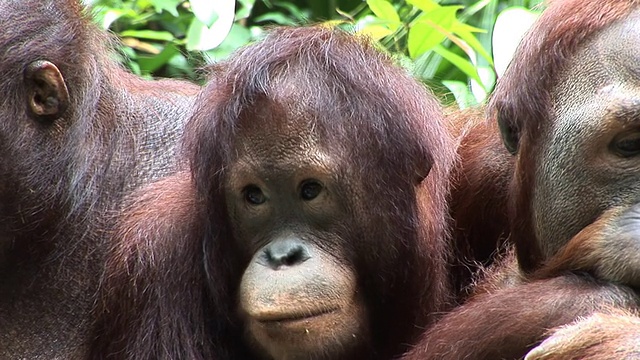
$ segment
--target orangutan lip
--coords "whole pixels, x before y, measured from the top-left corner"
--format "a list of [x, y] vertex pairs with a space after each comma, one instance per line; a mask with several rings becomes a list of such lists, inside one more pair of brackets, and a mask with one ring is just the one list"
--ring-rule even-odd
[[259, 318], [255, 318], [255, 320], [262, 323], [287, 322], [291, 322], [295, 321], [304, 320], [332, 313], [338, 310], [338, 307], [332, 307], [334, 308], [320, 309], [314, 312], [304, 313], [282, 314], [275, 314], [263, 316]]

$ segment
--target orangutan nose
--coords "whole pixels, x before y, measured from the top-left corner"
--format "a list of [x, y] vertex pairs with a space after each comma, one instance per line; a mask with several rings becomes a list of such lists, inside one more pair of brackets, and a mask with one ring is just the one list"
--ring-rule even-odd
[[311, 257], [307, 247], [303, 242], [297, 239], [286, 238], [288, 239], [276, 241], [264, 248], [263, 253], [263, 258], [268, 266], [275, 270], [285, 267], [289, 267], [298, 265], [309, 259]]

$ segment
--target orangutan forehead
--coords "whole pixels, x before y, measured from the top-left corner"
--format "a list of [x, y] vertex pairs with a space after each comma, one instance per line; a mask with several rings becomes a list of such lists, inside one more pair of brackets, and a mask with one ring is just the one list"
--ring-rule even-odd
[[243, 178], [254, 176], [251, 174], [262, 174], [269, 178], [279, 174], [286, 178], [292, 176], [300, 172], [306, 174], [305, 177], [324, 177], [337, 171], [335, 160], [331, 155], [317, 148], [299, 149], [294, 149], [280, 146], [267, 149], [259, 146], [244, 147], [244, 151], [239, 153], [239, 157], [234, 161], [228, 173], [235, 177]]
[[297, 128], [291, 127], [289, 131], [283, 127], [281, 133], [267, 131], [263, 133], [257, 132], [245, 133], [240, 136], [236, 145], [236, 153], [242, 157], [249, 157], [257, 159], [277, 159], [281, 158], [292, 159], [305, 159], [313, 157], [322, 152], [320, 141], [315, 137], [302, 132], [296, 132]]
[[552, 92], [553, 106], [557, 117], [564, 118], [574, 124], [581, 122], [592, 122], [593, 118], [606, 116], [620, 118], [633, 112], [640, 105], [636, 99], [640, 99], [640, 53], [636, 50], [640, 44], [640, 10], [635, 10], [630, 16], [613, 23], [585, 42], [581, 50], [576, 53], [569, 62], [567, 68], [561, 72], [557, 83]]
[[279, 104], [286, 105], [288, 111], [292, 113], [319, 113], [330, 109], [336, 106], [337, 98], [344, 97], [345, 91], [345, 84], [339, 83], [327, 73], [320, 73], [302, 68], [294, 67], [289, 69], [289, 73], [280, 76], [276, 75], [272, 80], [268, 95], [269, 99], [274, 102]]
[[630, 15], [612, 24], [603, 30], [594, 40], [593, 49], [597, 58], [610, 72], [613, 75], [617, 74], [623, 77], [622, 80], [627, 81], [640, 82], [640, 53], [638, 49], [640, 45], [640, 9], [636, 8]]
[[248, 133], [239, 137], [235, 147], [236, 158], [233, 163], [232, 174], [250, 174], [258, 172], [265, 172], [272, 175], [281, 172], [290, 174], [303, 169], [314, 169], [323, 173], [330, 173], [335, 170], [338, 160], [337, 154], [328, 150], [315, 138], [304, 133], [296, 133], [285, 130], [280, 133], [267, 132], [262, 134], [258, 132]]
[[317, 122], [320, 121], [321, 112], [303, 101], [302, 97], [295, 99], [277, 95], [268, 94], [261, 97], [242, 113], [238, 123], [240, 139], [255, 140], [259, 138], [268, 137], [272, 139], [272, 143], [277, 142], [296, 143], [295, 139], [303, 139], [307, 142], [316, 143], [318, 139]]

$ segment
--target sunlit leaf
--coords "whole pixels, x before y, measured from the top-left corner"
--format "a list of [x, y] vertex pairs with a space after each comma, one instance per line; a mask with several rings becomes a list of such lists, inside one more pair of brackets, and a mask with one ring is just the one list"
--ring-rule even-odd
[[358, 33], [363, 34], [377, 40], [383, 39], [384, 37], [394, 34], [392, 30], [385, 26], [374, 24], [369, 24], [357, 30]]
[[344, 24], [346, 22], [343, 20], [328, 20], [330, 21], [325, 21], [321, 23], [321, 25], [331, 29], [332, 28], [334, 28]]
[[380, 19], [378, 17], [371, 15], [367, 15], [357, 21], [354, 28], [357, 33], [365, 34], [377, 40], [379, 40], [394, 33], [394, 32], [401, 23], [390, 24], [388, 21]]
[[461, 21], [465, 21], [472, 16], [484, 8], [491, 3], [495, 1], [496, 0], [481, 0], [476, 2], [465, 7], [461, 14], [460, 14], [459, 18]]
[[[211, 1], [212, 5], [208, 10], [216, 12], [218, 16], [214, 23], [209, 26], [198, 17], [194, 18], [189, 27], [187, 34], [187, 42], [186, 44], [187, 50], [209, 50], [214, 48], [221, 44], [231, 29], [234, 21], [235, 2], [227, 0]], [[209, 3], [209, 1], [201, 0], [200, 1]], [[194, 7], [194, 1], [190, 2]]]
[[475, 98], [479, 102], [483, 102], [487, 97], [489, 93], [495, 85], [496, 77], [495, 73], [492, 67], [486, 66], [476, 66], [476, 70], [483, 83], [478, 83], [477, 80], [471, 79], [470, 82], [471, 86], [471, 90]]
[[407, 4], [408, 3], [412, 5], [425, 12], [429, 12], [441, 7], [436, 1], [430, 0], [407, 0]]
[[487, 31], [483, 29], [472, 26], [464, 23], [458, 20], [459, 21], [456, 21], [452, 27], [452, 31], [454, 32], [458, 32], [458, 31], [462, 32], [477, 33], [486, 33]]
[[174, 40], [174, 36], [169, 32], [165, 31], [143, 30], [126, 30], [119, 34], [123, 37], [132, 37], [140, 39], [156, 40], [161, 41], [170, 41]]
[[459, 22], [456, 22], [453, 27], [452, 31], [468, 44], [471, 48], [486, 60], [489, 64], [493, 64], [493, 61], [490, 55], [487, 51], [477, 39], [473, 32], [481, 31], [485, 32], [481, 29], [478, 29]]
[[132, 17], [137, 15], [133, 10], [125, 9], [115, 9], [99, 6], [92, 10], [97, 21], [103, 29], [109, 29], [111, 25], [121, 17]]
[[211, 27], [216, 20], [220, 17], [219, 11], [216, 7], [224, 6], [229, 7], [230, 0], [191, 0], [190, 2], [191, 8], [196, 18], [202, 23], [208, 27]]
[[435, 46], [441, 43], [447, 36], [448, 31], [457, 20], [455, 15], [460, 6], [447, 6], [445, 7], [440, 7], [428, 13], [424, 13], [414, 22], [409, 31], [408, 40], [408, 47], [410, 56], [415, 59], [424, 53], [430, 50]]
[[494, 64], [498, 77], [502, 75], [511, 60], [519, 42], [538, 16], [538, 14], [521, 7], [512, 7], [502, 11], [498, 16], [494, 28], [492, 41]]
[[194, 18], [188, 29], [187, 34], [186, 48], [190, 51], [195, 50], [208, 50], [214, 48], [224, 41], [230, 29], [220, 29], [215, 25], [209, 28], [196, 18]]
[[437, 53], [447, 60], [453, 64], [470, 78], [475, 80], [479, 83], [482, 84], [481, 80], [474, 65], [468, 60], [452, 52], [441, 45], [438, 45], [433, 48], [433, 51]]
[[385, 0], [367, 0], [366, 2], [371, 10], [377, 17], [381, 19], [386, 20], [392, 23], [400, 23], [400, 18], [397, 12], [391, 3]]

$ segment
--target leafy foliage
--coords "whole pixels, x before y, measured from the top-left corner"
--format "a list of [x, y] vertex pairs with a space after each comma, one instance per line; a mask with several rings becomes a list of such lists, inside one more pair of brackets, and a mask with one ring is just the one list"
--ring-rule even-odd
[[493, 53], [493, 47], [511, 49], [519, 37], [495, 37], [501, 44], [492, 43], [493, 30], [497, 19], [507, 25], [502, 26], [507, 33], [516, 24], [524, 24], [515, 34], [525, 30], [535, 13], [528, 10], [538, 6], [541, 0], [462, 0], [456, 1], [438, 0], [329, 0], [325, 1], [305, 0], [189, 0], [84, 0], [101, 26], [114, 32], [123, 40], [123, 62], [135, 73], [145, 76], [161, 76], [197, 78], [197, 69], [208, 63], [223, 59], [236, 49], [259, 38], [266, 28], [275, 25], [295, 25], [324, 22], [371, 36], [398, 58], [448, 102], [456, 101], [461, 108], [482, 102], [494, 86], [496, 77], [495, 63], [504, 64], [510, 55], [509, 50], [506, 55]]

